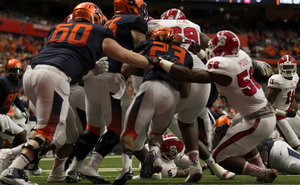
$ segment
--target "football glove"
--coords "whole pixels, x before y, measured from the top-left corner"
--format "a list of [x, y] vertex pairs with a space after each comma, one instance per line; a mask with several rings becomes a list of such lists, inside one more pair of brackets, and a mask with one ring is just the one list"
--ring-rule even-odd
[[92, 69], [93, 75], [98, 75], [108, 71], [109, 65], [107, 60], [109, 59], [107, 57], [103, 57], [101, 58], [97, 61], [96, 61], [94, 69]]
[[263, 61], [255, 60], [253, 58], [252, 63], [253, 63], [253, 67], [259, 70], [260, 70], [261, 74], [265, 76], [268, 75], [268, 69], [272, 67], [267, 63]]

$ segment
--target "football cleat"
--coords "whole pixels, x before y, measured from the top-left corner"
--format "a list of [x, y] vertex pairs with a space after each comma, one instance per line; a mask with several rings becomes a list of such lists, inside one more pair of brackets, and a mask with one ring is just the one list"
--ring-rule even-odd
[[273, 183], [277, 176], [277, 170], [273, 169], [267, 169], [265, 173], [267, 174], [262, 178], [256, 178], [257, 181], [262, 181], [266, 183]]
[[58, 173], [52, 173], [51, 171], [47, 179], [47, 183], [61, 183], [65, 182], [65, 180], [64, 171], [62, 171]]
[[68, 183], [78, 183], [78, 176], [76, 171], [74, 170], [70, 170], [68, 169], [65, 173], [65, 181]]
[[27, 170], [32, 174], [38, 176], [36, 175], [41, 175], [42, 173], [42, 169], [38, 166], [39, 164], [39, 162], [34, 162], [36, 163], [30, 163], [23, 169]]
[[152, 151], [149, 151], [149, 152], [144, 163], [143, 164], [140, 171], [140, 174], [142, 178], [151, 178], [152, 174], [153, 176], [154, 170], [154, 163], [156, 159], [156, 153], [153, 149]]
[[0, 176], [0, 182], [4, 183], [2, 184], [13, 185], [38, 185], [38, 184], [30, 182], [23, 169], [11, 168], [7, 168], [9, 169], [5, 169]]
[[94, 168], [87, 166], [82, 166], [78, 171], [77, 175], [83, 179], [86, 179], [94, 183], [95, 184], [110, 184], [110, 181], [109, 181], [105, 179], [100, 175], [99, 175], [97, 171], [94, 170]]
[[0, 149], [0, 174], [9, 166], [16, 157], [16, 154], [13, 153], [11, 149]]
[[213, 172], [216, 176], [222, 180], [230, 180], [234, 178], [236, 174], [225, 169], [217, 163], [212, 164], [214, 165], [214, 168], [213, 169], [211, 168]]
[[194, 166], [190, 166], [190, 171], [188, 176], [185, 180], [185, 182], [198, 182], [202, 177], [202, 172], [201, 168], [196, 167]]
[[122, 174], [123, 170], [120, 174], [115, 180], [113, 184], [114, 185], [125, 185], [126, 181], [132, 179], [133, 175], [133, 172], [131, 168], [127, 171], [128, 172], [123, 173]]

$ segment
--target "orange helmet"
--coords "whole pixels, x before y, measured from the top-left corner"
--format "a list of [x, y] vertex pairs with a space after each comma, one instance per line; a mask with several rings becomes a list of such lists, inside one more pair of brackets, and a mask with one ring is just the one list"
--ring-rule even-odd
[[178, 39], [177, 35], [176, 35], [174, 30], [168, 27], [161, 26], [157, 28], [151, 33], [150, 39], [157, 41], [161, 41], [166, 43], [170, 43], [177, 44], [181, 42]]
[[21, 78], [23, 74], [23, 70], [22, 65], [20, 61], [16, 59], [10, 59], [7, 63], [5, 67], [5, 72], [10, 79], [15, 80], [16, 80]]
[[102, 19], [103, 15], [102, 12], [98, 6], [93, 3], [89, 2], [85, 2], [78, 4], [73, 10], [73, 18], [74, 22], [76, 19], [84, 19], [89, 21], [90, 23], [95, 24], [102, 24]]
[[146, 9], [147, 5], [143, 0], [114, 0], [114, 12], [117, 14], [132, 14], [139, 15], [145, 18], [148, 18], [148, 13]]
[[220, 116], [216, 121], [216, 127], [218, 127], [224, 124], [226, 124], [230, 126], [231, 120], [234, 118], [232, 116], [224, 115]]

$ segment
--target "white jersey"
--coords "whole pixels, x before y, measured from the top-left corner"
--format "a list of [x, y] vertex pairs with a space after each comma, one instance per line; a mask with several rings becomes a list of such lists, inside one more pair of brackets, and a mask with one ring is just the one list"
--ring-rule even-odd
[[[161, 26], [172, 28], [175, 32], [176, 34], [181, 36], [182, 42], [187, 43], [195, 42], [196, 43], [200, 44], [200, 35], [201, 31], [200, 26], [188, 20], [163, 20], [160, 19], [156, 20], [152, 20], [148, 22], [148, 30], [151, 31], [152, 31], [158, 27]], [[188, 45], [187, 47], [184, 49], [187, 49]]]
[[[148, 28], [149, 32], [151, 32], [157, 28], [161, 26], [168, 27], [173, 29], [177, 35], [179, 35], [182, 40], [182, 47], [184, 47], [187, 51], [189, 46], [189, 45], [192, 41], [196, 43], [201, 44], [200, 40], [200, 36], [201, 30], [200, 26], [188, 20], [169, 20], [155, 19], [148, 22]], [[195, 55], [190, 52], [193, 58], [194, 64], [194, 65], [193, 69], [198, 68], [204, 68], [204, 65], [200, 59]]]
[[283, 141], [268, 141], [269, 153], [269, 164], [271, 168], [274, 168], [281, 172], [291, 174], [300, 174], [300, 156], [299, 152], [295, 151], [292, 147], [285, 142]]
[[295, 73], [292, 78], [293, 79], [289, 80], [285, 78], [281, 75], [280, 74], [276, 74], [270, 77], [268, 81], [268, 85], [267, 87], [278, 89], [282, 89], [281, 90], [276, 99], [272, 105], [276, 108], [284, 111], [288, 109], [290, 105], [291, 101], [291, 97], [295, 94], [295, 89], [296, 89], [299, 78], [298, 74]]
[[222, 86], [217, 83], [216, 84], [217, 89], [219, 93], [225, 96], [232, 107], [243, 116], [245, 116], [255, 112], [267, 105], [267, 100], [263, 91], [259, 84], [253, 79], [252, 74], [252, 65], [251, 58], [244, 51], [240, 50], [238, 58], [234, 56], [224, 57], [215, 57], [210, 59], [207, 63], [205, 69], [209, 72], [216, 74], [221, 74], [229, 76], [232, 78], [232, 82], [226, 87]]

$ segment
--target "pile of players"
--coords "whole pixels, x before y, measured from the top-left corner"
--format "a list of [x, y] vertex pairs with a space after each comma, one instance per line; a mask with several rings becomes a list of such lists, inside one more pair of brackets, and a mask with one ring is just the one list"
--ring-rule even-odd
[[[78, 4], [64, 22], [51, 28], [48, 35], [45, 48], [33, 58], [23, 77], [24, 90], [30, 101], [30, 106], [37, 118], [35, 134], [30, 140], [14, 149], [1, 149], [2, 171], [0, 181], [5, 184], [37, 184], [29, 181], [24, 169], [31, 165], [37, 164], [40, 158], [49, 150], [56, 149], [53, 167], [46, 182], [78, 182], [78, 176], [98, 184], [110, 184], [98, 172], [99, 165], [105, 156], [120, 142], [123, 168], [113, 184], [124, 184], [133, 177], [132, 165], [133, 155], [141, 161], [140, 178], [150, 178], [157, 173], [162, 173], [164, 177], [186, 177], [185, 182], [198, 182], [202, 177], [202, 168], [198, 159], [201, 158], [220, 179], [230, 180], [237, 174], [250, 175], [263, 182], [273, 182], [277, 176], [277, 170], [266, 167], [257, 149], [261, 141], [268, 138], [275, 129], [276, 121], [286, 139], [294, 147], [299, 147], [299, 142], [292, 140], [298, 136], [289, 134], [291, 129], [285, 123], [286, 117], [295, 117], [297, 110], [295, 106], [295, 89], [298, 82], [296, 71], [296, 61], [290, 56], [283, 56], [279, 61], [279, 75], [270, 78], [269, 83], [270, 90], [266, 95], [252, 76], [253, 68], [259, 69], [265, 76], [270, 66], [264, 62], [251, 59], [248, 54], [241, 50], [239, 38], [229, 30], [221, 30], [211, 38], [202, 33], [199, 26], [186, 19], [185, 14], [178, 9], [171, 9], [163, 13], [160, 19], [152, 19], [148, 14], [144, 0], [114, 0], [115, 15], [108, 20], [97, 5], [87, 2]], [[223, 95], [238, 113], [231, 122], [230, 127], [226, 129], [219, 143], [211, 152], [198, 138], [200, 134], [195, 131], [200, 117], [206, 128], [210, 128], [209, 109], [219, 93]], [[183, 142], [185, 147], [184, 171], [173, 170], [171, 175], [165, 175], [163, 162], [173, 160], [176, 155], [183, 152]], [[131, 103], [125, 81], [128, 77], [132, 78], [136, 95]], [[163, 136], [168, 128], [176, 135], [171, 142]], [[23, 75], [17, 72], [23, 66], [13, 66], [11, 74]], [[92, 150], [92, 154], [85, 164], [84, 160]], [[285, 107], [279, 99], [286, 98]], [[8, 158], [13, 161], [7, 163]], [[144, 147], [147, 141], [148, 148]]]

